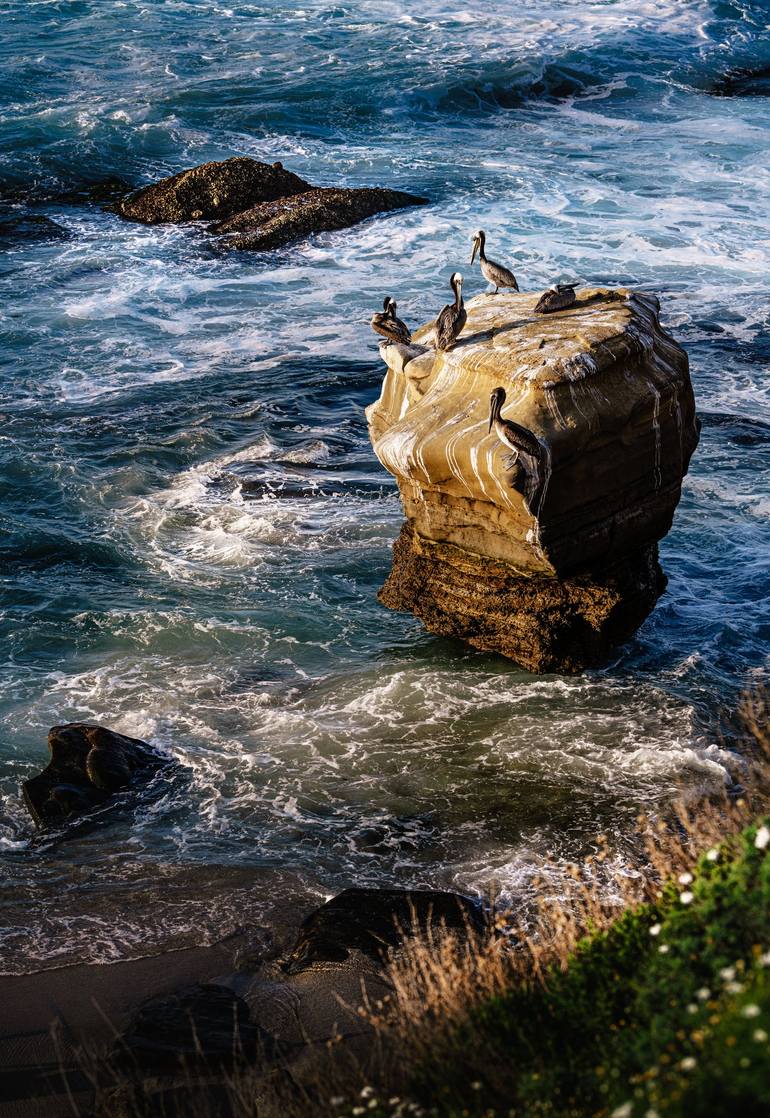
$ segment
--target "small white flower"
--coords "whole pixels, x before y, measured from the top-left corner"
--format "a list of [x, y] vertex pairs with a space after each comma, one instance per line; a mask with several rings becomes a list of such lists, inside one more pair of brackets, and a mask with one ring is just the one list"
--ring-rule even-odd
[[477, 1080], [470, 1084], [472, 1090], [477, 1091], [482, 1090], [482, 1083]]
[[360, 1090], [360, 1097], [365, 1099], [371, 1097], [373, 1094], [373, 1088], [370, 1086], [366, 1086]]
[[767, 1032], [763, 1029], [759, 1028], [753, 1031], [753, 1040], [758, 1043], [763, 1043], [767, 1041], [768, 1037]]
[[685, 885], [691, 884], [693, 880], [693, 876], [690, 872], [686, 872], [679, 875], [678, 880], [680, 884]]
[[770, 966], [770, 951], [768, 951], [759, 956], [758, 960], [758, 964], [763, 967], [766, 967]]
[[379, 1104], [379, 1100], [374, 1096], [368, 1103], [368, 1109], [372, 1109], [376, 1108]]
[[732, 966], [727, 966], [729, 967], [722, 968], [719, 972], [720, 977], [726, 982], [734, 980], [736, 972], [736, 968]]
[[696, 991], [696, 996], [699, 1000], [703, 1001], [708, 1000], [711, 995], [711, 992], [709, 988], [704, 986], [700, 988]]
[[711, 848], [706, 854], [705, 856], [708, 861], [713, 862], [717, 861], [719, 856], [719, 852], [717, 848]]
[[690, 1003], [687, 1007], [687, 1012], [692, 1015], [697, 1014], [699, 1010], [699, 1006], [695, 1003]]
[[669, 945], [664, 943], [659, 946], [658, 950], [660, 954], [665, 954], [669, 953], [670, 949]]
[[744, 987], [742, 983], [736, 981], [732, 982], [725, 983], [725, 989], [727, 993], [733, 994], [737, 994], [741, 993]]
[[356, 1116], [365, 1114], [365, 1108], [361, 1106], [357, 1106], [352, 1108], [351, 1113]]
[[760, 1008], [755, 1004], [747, 1004], [741, 1011], [743, 1017], [751, 1019], [760, 1016]]
[[680, 1069], [684, 1071], [688, 1071], [693, 1070], [696, 1066], [697, 1061], [694, 1057], [690, 1056], [682, 1059], [679, 1065]]
[[684, 905], [689, 905], [692, 901], [694, 896], [691, 891], [686, 891], [680, 894], [680, 902]]
[[630, 1118], [633, 1110], [633, 1102], [628, 1101], [613, 1110], [611, 1114], [611, 1118]]
[[644, 1118], [660, 1118], [659, 1113], [655, 1108], [649, 1108], [645, 1113]]
[[770, 830], [767, 826], [763, 825], [757, 831], [754, 844], [757, 849], [764, 850], [770, 842]]
[[342, 1096], [335, 1096], [330, 1099], [330, 1105], [336, 1108], [341, 1106], [345, 1102], [345, 1098]]
[[657, 923], [652, 925], [649, 930], [649, 934], [654, 937], [659, 935], [661, 930], [661, 924]]

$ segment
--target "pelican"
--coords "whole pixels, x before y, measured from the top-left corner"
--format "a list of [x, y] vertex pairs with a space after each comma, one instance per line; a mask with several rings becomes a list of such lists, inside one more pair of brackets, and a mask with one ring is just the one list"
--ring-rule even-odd
[[454, 345], [467, 320], [467, 316], [462, 297], [463, 276], [456, 271], [450, 278], [450, 284], [455, 296], [454, 302], [444, 306], [437, 316], [435, 324], [435, 349], [443, 351], [451, 349]]
[[371, 317], [370, 324], [373, 330], [389, 341], [408, 345], [411, 341], [411, 334], [405, 323], [396, 316], [397, 303], [390, 296], [386, 296], [383, 302], [383, 312], [377, 312]]
[[478, 250], [481, 273], [488, 282], [494, 285], [495, 290], [490, 294], [497, 294], [500, 287], [511, 288], [516, 291], [520, 290], [516, 278], [512, 272], [501, 264], [492, 261], [487, 258], [485, 252], [485, 241], [486, 235], [483, 230], [479, 230], [472, 235], [473, 248], [470, 263], [473, 264]]
[[543, 293], [534, 308], [534, 312], [539, 314], [550, 313], [568, 308], [573, 305], [576, 299], [575, 287], [571, 284], [556, 284]]
[[490, 404], [489, 432], [494, 427], [495, 431], [499, 438], [512, 452], [511, 459], [514, 464], [522, 452], [532, 458], [539, 460], [541, 453], [541, 444], [534, 434], [524, 427], [513, 421], [501, 418], [501, 411], [506, 399], [506, 393], [504, 387], [498, 387], [491, 393]]

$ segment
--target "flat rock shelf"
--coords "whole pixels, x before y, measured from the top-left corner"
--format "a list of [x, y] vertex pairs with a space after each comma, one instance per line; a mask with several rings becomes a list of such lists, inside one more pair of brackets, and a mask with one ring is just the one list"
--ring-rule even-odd
[[[431, 631], [463, 639], [476, 647], [504, 654], [531, 671], [576, 671], [602, 661], [616, 645], [629, 637], [651, 611], [667, 583], [658, 563], [657, 542], [669, 531], [699, 431], [686, 353], [660, 326], [657, 298], [622, 289], [581, 289], [573, 307], [547, 316], [533, 314], [539, 294], [479, 295], [467, 304], [468, 320], [456, 346], [444, 353], [430, 349], [432, 323], [415, 332], [413, 349], [385, 345], [381, 350], [388, 367], [379, 399], [366, 410], [375, 454], [397, 480], [407, 521], [394, 549], [393, 569], [379, 597], [390, 608], [413, 611]], [[489, 425], [490, 394], [501, 386], [507, 394], [502, 416], [531, 431], [540, 447], [535, 455], [513, 454]]]

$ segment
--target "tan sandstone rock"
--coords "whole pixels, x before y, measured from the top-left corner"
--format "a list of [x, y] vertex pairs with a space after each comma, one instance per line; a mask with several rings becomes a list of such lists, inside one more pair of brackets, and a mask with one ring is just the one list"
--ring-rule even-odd
[[[371, 440], [381, 462], [397, 478], [407, 520], [381, 600], [393, 608], [414, 610], [433, 631], [461, 637], [480, 647], [500, 651], [533, 670], [575, 670], [602, 659], [614, 644], [630, 635], [650, 611], [666, 583], [657, 563], [656, 543], [668, 532], [698, 432], [686, 354], [660, 326], [656, 298], [626, 290], [582, 289], [573, 308], [543, 317], [532, 312], [539, 294], [479, 295], [467, 304], [468, 320], [456, 346], [446, 353], [429, 350], [410, 359], [395, 346], [381, 349], [388, 366], [380, 399], [367, 410]], [[520, 454], [517, 462], [489, 425], [489, 394], [501, 385], [508, 394], [502, 415], [533, 432], [541, 446], [537, 459]], [[416, 346], [431, 344], [431, 325], [414, 333]]]

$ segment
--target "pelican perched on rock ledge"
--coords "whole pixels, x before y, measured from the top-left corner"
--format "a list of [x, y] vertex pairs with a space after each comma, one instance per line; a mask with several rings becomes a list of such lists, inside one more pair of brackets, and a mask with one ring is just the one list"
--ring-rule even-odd
[[481, 273], [488, 282], [494, 285], [495, 291], [489, 294], [497, 294], [500, 287], [511, 288], [516, 291], [520, 291], [514, 274], [506, 267], [487, 258], [485, 252], [485, 245], [486, 235], [483, 230], [479, 230], [472, 235], [473, 247], [470, 261], [473, 265], [478, 250]]
[[383, 311], [373, 314], [370, 321], [371, 328], [388, 341], [405, 345], [409, 345], [411, 341], [411, 333], [405, 323], [396, 316], [397, 304], [391, 296], [385, 296], [383, 303]]
[[435, 327], [435, 348], [440, 351], [445, 351], [453, 347], [467, 320], [467, 314], [463, 303], [462, 292], [463, 278], [460, 273], [454, 272], [450, 279], [450, 284], [455, 296], [454, 302], [443, 307], [436, 318]]
[[550, 313], [568, 308], [575, 303], [576, 299], [575, 285], [571, 284], [556, 284], [543, 293], [534, 308], [534, 312], [539, 314]]

